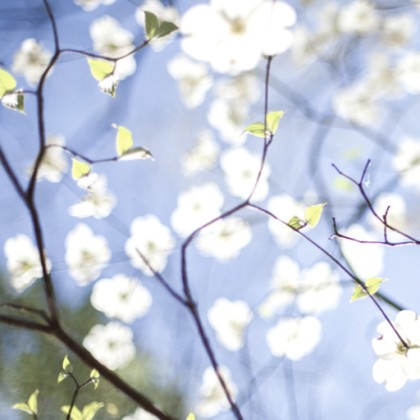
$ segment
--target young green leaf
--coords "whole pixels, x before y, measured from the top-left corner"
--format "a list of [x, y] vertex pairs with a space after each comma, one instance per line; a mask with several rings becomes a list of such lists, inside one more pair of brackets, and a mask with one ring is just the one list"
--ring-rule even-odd
[[190, 412], [187, 417], [186, 420], [195, 420], [196, 418], [194, 413], [192, 412]]
[[305, 209], [304, 217], [307, 225], [313, 228], [314, 227], [318, 224], [322, 214], [323, 210], [323, 207], [328, 203], [323, 203], [321, 204], [313, 205]]
[[156, 32], [155, 37], [157, 38], [161, 38], [166, 36], [179, 29], [177, 25], [176, 26], [173, 22], [165, 21], [159, 25], [159, 27]]
[[62, 364], [62, 368], [64, 372], [71, 373], [73, 372], [73, 368], [68, 358], [68, 355], [66, 355], [63, 360]]
[[83, 408], [82, 412], [83, 420], [92, 420], [97, 412], [103, 407], [104, 407], [104, 404], [100, 402], [93, 402], [89, 404], [88, 404]]
[[12, 408], [15, 409], [23, 411], [31, 415], [34, 414], [27, 403], [17, 403], [13, 405]]
[[91, 166], [87, 162], [83, 162], [73, 158], [72, 161], [72, 176], [74, 180], [78, 180], [88, 175], [91, 171]]
[[264, 124], [260, 122], [256, 122], [249, 125], [243, 130], [243, 133], [248, 133], [257, 137], [264, 138], [270, 135], [269, 131], [264, 132]]
[[273, 135], [276, 133], [279, 123], [285, 112], [281, 111], [273, 111], [268, 113], [266, 118], [267, 124], [267, 130]]
[[159, 22], [157, 16], [152, 13], [148, 11], [145, 11], [145, 27], [147, 39], [151, 40], [157, 36], [157, 32], [159, 27]]
[[298, 217], [296, 216], [294, 216], [289, 220], [288, 225], [291, 226], [293, 228], [298, 230], [305, 226], [305, 222]]
[[6, 107], [7, 108], [18, 111], [22, 113], [25, 113], [24, 108], [24, 100], [25, 98], [23, 93], [21, 90], [17, 90], [17, 91], [5, 94], [2, 99], [2, 105]]
[[113, 74], [115, 66], [116, 65], [112, 62], [98, 59], [94, 59], [88, 58], [87, 60], [92, 74], [95, 79], [99, 81], [102, 81], [112, 74]]
[[90, 374], [90, 377], [93, 384], [95, 391], [97, 387], [98, 387], [99, 383], [100, 374], [99, 373], [96, 369], [93, 369]]
[[350, 302], [354, 302], [354, 301], [365, 297], [369, 295], [373, 295], [379, 290], [380, 286], [384, 280], [383, 278], [375, 277], [371, 277], [366, 280], [365, 284], [366, 290], [367, 288], [368, 293], [359, 285], [357, 285], [354, 289]]
[[59, 383], [66, 379], [68, 376], [68, 374], [64, 372], [60, 372], [57, 379], [57, 383]]
[[5, 70], [0, 68], [0, 98], [2, 98], [5, 94], [13, 92], [13, 91], [16, 87], [16, 81], [14, 77], [9, 73]]
[[[84, 420], [83, 416], [80, 410], [75, 406], [73, 406], [71, 413], [71, 420]], [[61, 411], [68, 415], [71, 405], [66, 405], [61, 407]]]
[[38, 412], [38, 402], [37, 398], [39, 393], [39, 391], [37, 388], [30, 396], [28, 400], [28, 405], [32, 412], [32, 413], [37, 414]]
[[120, 126], [113, 124], [113, 127], [117, 129], [116, 144], [116, 149], [118, 156], [122, 156], [132, 148], [133, 144], [132, 134], [130, 130], [122, 126]]

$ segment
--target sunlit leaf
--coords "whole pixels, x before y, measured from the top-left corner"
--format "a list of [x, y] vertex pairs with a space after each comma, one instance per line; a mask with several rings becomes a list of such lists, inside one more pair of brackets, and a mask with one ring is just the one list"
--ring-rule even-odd
[[103, 407], [104, 407], [104, 404], [100, 402], [92, 402], [84, 407], [82, 412], [83, 416], [83, 420], [92, 420], [97, 412]]
[[152, 13], [148, 11], [145, 11], [145, 25], [146, 35], [149, 40], [150, 40], [157, 36], [158, 26], [159, 28], [159, 22], [157, 16]]
[[86, 176], [90, 173], [91, 169], [91, 165], [86, 162], [80, 161], [74, 158], [72, 160], [72, 175], [73, 179], [77, 180], [82, 178]]
[[267, 130], [273, 135], [276, 133], [279, 123], [285, 112], [281, 111], [273, 111], [268, 113], [266, 118], [267, 124]]
[[130, 130], [122, 126], [119, 126], [113, 123], [113, 127], [117, 129], [116, 144], [116, 149], [118, 156], [121, 156], [129, 150], [130, 150], [133, 145], [133, 143], [132, 134]]
[[27, 403], [23, 403], [23, 402], [21, 403], [17, 403], [12, 406], [13, 409], [15, 409], [23, 411], [29, 414], [33, 414], [33, 413]]
[[270, 133], [268, 131], [264, 132], [264, 124], [260, 122], [256, 122], [249, 125], [243, 130], [243, 133], [248, 133], [257, 137], [263, 138], [268, 137]]
[[356, 300], [366, 297], [366, 296], [375, 294], [379, 289], [384, 279], [379, 277], [371, 277], [366, 280], [365, 284], [366, 290], [367, 288], [368, 293], [359, 285], [357, 285], [354, 289], [350, 302], [354, 302]]
[[323, 204], [318, 204], [310, 206], [305, 209], [304, 217], [307, 224], [308, 225], [313, 228], [314, 227], [318, 224], [322, 214], [323, 210], [323, 207], [328, 203], [321, 203]]
[[68, 376], [68, 374], [64, 372], [60, 372], [58, 376], [57, 383], [59, 383], [66, 379]]
[[113, 73], [115, 65], [113, 62], [98, 59], [94, 59], [88, 58], [87, 60], [92, 74], [95, 79], [99, 81], [102, 81]]
[[30, 396], [28, 400], [28, 405], [33, 414], [37, 414], [38, 412], [38, 402], [37, 398], [39, 393], [39, 391], [37, 388]]
[[69, 360], [68, 355], [66, 355], [63, 360], [62, 364], [62, 368], [64, 372], [71, 373], [73, 372], [73, 368]]
[[156, 38], [161, 38], [170, 34], [175, 31], [179, 29], [177, 25], [176, 26], [173, 22], [165, 21], [161, 23], [155, 35]]
[[140, 147], [133, 147], [125, 152], [120, 158], [120, 160], [138, 160], [149, 159], [154, 160], [154, 158], [150, 151], [144, 148]]
[[295, 229], [301, 229], [305, 224], [305, 222], [298, 217], [296, 216], [294, 216], [289, 220], [288, 225]]
[[189, 413], [186, 419], [187, 420], [195, 420], [196, 418], [194, 413], [192, 412], [190, 413]]
[[100, 376], [99, 372], [95, 369], [93, 369], [90, 374], [90, 377], [92, 381], [95, 390], [97, 388], [99, 384], [99, 380]]
[[10, 93], [11, 92], [16, 88], [16, 83], [17, 85], [15, 78], [9, 73], [5, 70], [0, 68], [0, 98], [2, 98], [6, 93]]
[[[81, 411], [75, 406], [73, 406], [71, 413], [71, 420], [84, 420]], [[61, 407], [61, 411], [68, 415], [71, 405], [66, 405]]]
[[337, 177], [334, 181], [334, 184], [337, 189], [347, 192], [349, 191], [353, 191], [355, 188], [354, 184], [349, 180], [340, 176], [341, 177]]
[[24, 93], [20, 90], [14, 92], [5, 94], [2, 99], [2, 105], [6, 107], [7, 108], [21, 112], [21, 113], [25, 113], [24, 108], [24, 102], [25, 98]]

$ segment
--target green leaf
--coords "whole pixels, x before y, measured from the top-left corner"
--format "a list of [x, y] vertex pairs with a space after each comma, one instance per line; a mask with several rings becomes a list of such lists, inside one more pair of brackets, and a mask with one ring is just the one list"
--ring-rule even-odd
[[109, 76], [114, 73], [115, 64], [112, 62], [98, 59], [94, 59], [88, 58], [87, 60], [92, 74], [95, 79], [99, 81], [103, 80]]
[[72, 160], [72, 176], [74, 180], [77, 180], [82, 178], [86, 176], [91, 172], [91, 168], [90, 164], [78, 160], [74, 158]]
[[116, 149], [118, 156], [122, 156], [123, 155], [129, 150], [132, 148], [133, 144], [132, 134], [130, 130], [122, 126], [119, 126], [113, 123], [113, 127], [117, 129], [116, 144]]
[[100, 374], [99, 373], [96, 369], [93, 369], [90, 374], [90, 377], [93, 384], [95, 391], [97, 387], [98, 387], [99, 383]]
[[68, 355], [66, 355], [63, 360], [62, 364], [62, 368], [64, 372], [71, 373], [73, 372], [73, 368], [69, 360]]
[[29, 414], [33, 414], [33, 413], [27, 403], [17, 403], [13, 405], [12, 408], [15, 409], [23, 411]]
[[149, 40], [150, 40], [157, 36], [157, 32], [159, 27], [159, 22], [157, 16], [152, 13], [148, 11], [145, 11], [145, 25], [146, 35]]
[[155, 35], [156, 38], [161, 38], [170, 34], [175, 31], [179, 29], [177, 25], [176, 26], [173, 22], [165, 21], [161, 23]]
[[24, 102], [25, 98], [24, 93], [20, 90], [17, 91], [9, 93], [7, 93], [3, 96], [2, 101], [2, 105], [6, 107], [7, 108], [18, 111], [22, 113], [25, 113], [24, 108]]
[[125, 152], [121, 156], [119, 160], [138, 160], [149, 159], [154, 160], [154, 158], [150, 151], [142, 147], [133, 147]]
[[90, 404], [86, 405], [83, 409], [82, 416], [83, 414], [83, 420], [92, 420], [97, 412], [105, 405], [101, 402], [91, 402]]
[[276, 133], [279, 123], [285, 112], [281, 111], [273, 111], [268, 113], [266, 118], [268, 131], [273, 135]]
[[196, 418], [194, 413], [192, 412], [190, 412], [187, 417], [186, 420], [195, 420]]
[[256, 122], [249, 125], [243, 130], [243, 133], [248, 133], [257, 137], [264, 138], [265, 138], [271, 134], [267, 131], [264, 131], [264, 124], [260, 122]]
[[[73, 406], [71, 413], [71, 420], [84, 420], [82, 414], [79, 409], [75, 406]], [[70, 405], [66, 405], [61, 407], [61, 411], [65, 413], [67, 415], [69, 412], [71, 406]]]
[[17, 84], [15, 78], [9, 73], [5, 70], [0, 68], [0, 98], [1, 98], [7, 93], [13, 92], [13, 91], [16, 87]]
[[366, 280], [365, 284], [366, 290], [367, 288], [368, 293], [363, 289], [361, 285], [357, 285], [354, 289], [350, 302], [354, 302], [354, 301], [365, 297], [369, 295], [373, 295], [379, 290], [380, 286], [384, 280], [383, 278], [377, 277], [371, 277]]
[[30, 396], [28, 400], [28, 405], [32, 412], [32, 413], [37, 414], [38, 412], [38, 404], [37, 397], [39, 393], [39, 391], [37, 388]]
[[298, 230], [305, 226], [305, 222], [298, 217], [296, 216], [294, 216], [289, 220], [288, 225], [291, 226], [293, 228]]
[[59, 383], [66, 379], [68, 376], [68, 374], [64, 372], [60, 372], [57, 379], [57, 383]]
[[310, 206], [305, 209], [304, 217], [305, 217], [306, 224], [313, 228], [314, 227], [318, 224], [322, 214], [323, 210], [323, 207], [328, 203], [321, 203], [323, 204], [318, 204]]

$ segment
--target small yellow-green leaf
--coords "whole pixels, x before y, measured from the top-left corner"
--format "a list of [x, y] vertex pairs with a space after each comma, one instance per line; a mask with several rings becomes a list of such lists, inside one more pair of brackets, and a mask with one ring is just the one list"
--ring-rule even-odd
[[123, 155], [121, 155], [120, 160], [138, 160], [149, 159], [154, 160], [154, 158], [150, 151], [144, 148], [140, 147], [134, 147], [130, 149], [126, 151], [125, 151]]
[[33, 414], [33, 413], [27, 403], [17, 403], [13, 405], [12, 408], [15, 409], [23, 411], [29, 414]]
[[116, 65], [112, 62], [99, 59], [94, 59], [88, 58], [87, 60], [92, 74], [95, 79], [99, 81], [102, 81], [113, 73], [115, 66]]
[[86, 162], [82, 162], [74, 158], [72, 160], [72, 175], [73, 179], [78, 180], [86, 176], [90, 173], [91, 169], [91, 165]]
[[37, 388], [30, 396], [28, 400], [28, 405], [33, 414], [37, 414], [38, 412], [38, 404], [37, 399], [39, 392], [39, 391]]
[[90, 374], [91, 381], [93, 384], [95, 390], [96, 390], [99, 384], [99, 380], [100, 376], [99, 372], [95, 369], [93, 369]]
[[266, 118], [267, 124], [267, 130], [273, 135], [276, 133], [279, 123], [285, 112], [281, 111], [273, 111], [268, 113]]
[[305, 226], [305, 222], [298, 217], [296, 216], [294, 216], [289, 220], [288, 225], [295, 229], [299, 229], [298, 230]]
[[323, 210], [323, 207], [328, 203], [321, 203], [323, 204], [318, 204], [310, 206], [305, 209], [304, 217], [305, 217], [306, 224], [313, 228], [314, 227], [318, 224], [322, 214]]
[[363, 289], [361, 285], [357, 285], [354, 289], [350, 302], [354, 302], [354, 301], [374, 294], [379, 290], [380, 286], [384, 280], [383, 278], [375, 277], [371, 277], [366, 280], [365, 285], [366, 290], [367, 289], [368, 293]]
[[11, 92], [16, 88], [16, 84], [17, 84], [15, 79], [10, 73], [5, 70], [0, 68], [0, 98], [2, 98], [6, 93], [10, 93]]
[[243, 130], [243, 133], [248, 133], [257, 137], [264, 138], [268, 137], [271, 134], [267, 131], [264, 131], [264, 124], [260, 122], [256, 122], [249, 125]]
[[120, 126], [113, 124], [113, 127], [117, 129], [116, 144], [116, 149], [118, 156], [122, 156], [124, 154], [129, 150], [130, 150], [133, 145], [133, 143], [132, 134], [130, 130], [122, 126]]
[[25, 113], [24, 108], [24, 98], [25, 100], [24, 93], [20, 90], [18, 90], [18, 91], [7, 93], [3, 96], [2, 101], [2, 105], [6, 107], [7, 108], [21, 112], [21, 113]]
[[195, 420], [196, 418], [194, 413], [192, 412], [190, 412], [187, 417], [186, 420]]
[[155, 35], [157, 38], [161, 38], [170, 34], [175, 31], [179, 29], [177, 25], [176, 26], [173, 22], [165, 21], [163, 22], [162, 22], [157, 30]]
[[338, 189], [347, 192], [356, 190], [355, 189], [354, 184], [349, 180], [340, 176], [340, 177], [335, 178], [334, 182], [334, 186]]
[[101, 402], [91, 402], [91, 403], [85, 406], [82, 411], [83, 420], [92, 420], [97, 412], [105, 405]]
[[71, 373], [73, 372], [73, 368], [69, 360], [68, 355], [66, 355], [63, 360], [62, 364], [62, 368], [64, 372]]
[[157, 16], [152, 13], [148, 11], [145, 11], [145, 25], [146, 35], [149, 40], [154, 39], [152, 38], [156, 37], [159, 25], [159, 22]]
[[66, 379], [68, 376], [68, 374], [64, 372], [60, 372], [57, 379], [57, 383], [59, 383]]
[[[71, 413], [71, 420], [84, 420], [83, 416], [80, 410], [75, 406], [73, 406]], [[68, 415], [71, 405], [66, 405], [61, 407], [61, 411]]]

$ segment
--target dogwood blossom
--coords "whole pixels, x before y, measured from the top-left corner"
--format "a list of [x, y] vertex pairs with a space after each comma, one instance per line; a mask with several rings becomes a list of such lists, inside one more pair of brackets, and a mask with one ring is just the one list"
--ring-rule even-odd
[[276, 326], [269, 330], [266, 337], [267, 343], [272, 354], [278, 357], [283, 357], [296, 361], [311, 353], [321, 339], [321, 335], [322, 327], [320, 321], [315, 317], [309, 316], [298, 318], [284, 318], [279, 321]]
[[[134, 46], [133, 42], [134, 38], [132, 33], [121, 27], [120, 23], [113, 17], [106, 15], [94, 20], [90, 27], [90, 33], [93, 43], [93, 47], [95, 51], [105, 56], [113, 58], [117, 58], [133, 50]], [[117, 61], [114, 73], [121, 81], [134, 73], [136, 69], [136, 62], [133, 54], [129, 56]]]
[[[197, 415], [204, 417], [212, 417], [223, 411], [227, 410], [230, 406], [216, 374], [211, 366], [204, 371], [202, 383], [200, 390], [200, 400], [195, 411]], [[224, 380], [232, 398], [235, 398], [237, 391], [237, 387], [232, 381], [230, 372], [228, 368], [224, 366], [219, 366], [219, 372]]]
[[401, 388], [405, 384], [407, 380], [413, 380], [420, 379], [420, 316], [413, 311], [409, 310], [403, 310], [398, 313], [393, 324], [404, 342], [404, 344], [386, 320], [379, 324], [377, 330], [379, 334], [378, 338], [372, 340], [373, 350], [379, 358], [375, 363], [373, 367], [373, 379], [378, 383], [384, 383], [387, 391], [395, 391]]
[[396, 170], [400, 172], [401, 181], [403, 185], [414, 187], [420, 190], [420, 141], [413, 138], [406, 138], [399, 142], [398, 149], [393, 159], [393, 165]]
[[212, 86], [213, 82], [213, 78], [208, 72], [207, 67], [203, 64], [195, 62], [182, 55], [178, 55], [168, 62], [168, 72], [177, 81], [183, 102], [188, 109], [192, 109], [202, 104], [205, 98], [206, 93]]
[[81, 7], [85, 11], [91, 11], [95, 9], [101, 5], [108, 5], [112, 4], [116, 1], [114, 0], [74, 0], [75, 4]]
[[[10, 281], [13, 288], [18, 292], [22, 292], [32, 284], [37, 279], [43, 276], [41, 263], [38, 251], [30, 238], [22, 233], [16, 236], [7, 239], [4, 245], [4, 251], [7, 261], [7, 268], [11, 275]], [[51, 269], [51, 263], [47, 258], [46, 261], [48, 273]]]
[[420, 92], [420, 83], [419, 79], [420, 69], [420, 52], [414, 52], [407, 54], [400, 59], [397, 64], [396, 69], [398, 79], [403, 87], [406, 91], [412, 94], [416, 94]]
[[96, 279], [99, 275], [101, 271], [109, 262], [111, 255], [106, 239], [101, 236], [95, 236], [90, 227], [85, 224], [78, 224], [67, 236], [65, 242], [66, 249], [65, 260], [70, 274], [80, 286], [86, 285]]
[[[418, 404], [409, 408], [406, 413], [407, 419], [408, 420], [420, 420], [420, 403], [418, 403]], [[419, 395], [418, 393], [417, 395]]]
[[125, 367], [134, 359], [136, 351], [133, 341], [132, 329], [118, 322], [111, 322], [105, 325], [98, 324], [93, 327], [83, 341], [83, 346], [99, 361], [107, 367], [112, 370], [120, 369]]
[[19, 49], [14, 56], [12, 66], [12, 72], [18, 75], [22, 75], [26, 80], [29, 85], [34, 86], [37, 84], [47, 67], [52, 56], [51, 52], [45, 49], [39, 42], [31, 38], [29, 38], [23, 41]]
[[88, 184], [87, 193], [80, 202], [73, 205], [69, 208], [69, 214], [75, 217], [82, 218], [90, 217], [92, 216], [97, 219], [104, 218], [110, 215], [115, 204], [116, 200], [114, 196], [107, 191], [106, 185], [107, 183], [105, 175], [99, 173], [92, 182]]
[[207, 183], [199, 186], [193, 187], [189, 190], [179, 194], [177, 206], [171, 217], [171, 223], [175, 231], [182, 236], [187, 236], [197, 228], [220, 215], [224, 199], [222, 192], [216, 184], [212, 183]]
[[[159, 272], [163, 271], [167, 264], [168, 257], [176, 244], [170, 230], [160, 222], [156, 216], [152, 215], [147, 215], [135, 218], [131, 224], [130, 230], [131, 234], [130, 238], [126, 241], [125, 250], [130, 259], [131, 264], [135, 267], [140, 269], [145, 275], [152, 276], [154, 271]], [[142, 255], [148, 262], [153, 270], [152, 271], [144, 261]]]
[[381, 26], [381, 33], [383, 42], [389, 47], [397, 49], [405, 46], [412, 38], [415, 30], [416, 24], [414, 19], [412, 15], [408, 14], [392, 16], [383, 19]]
[[[225, 175], [225, 180], [232, 195], [245, 199], [249, 196], [256, 183], [257, 176], [261, 168], [261, 162], [259, 157], [253, 154], [243, 147], [237, 147], [226, 150], [222, 155], [220, 159], [220, 163]], [[266, 163], [262, 171], [257, 187], [252, 196], [253, 201], [261, 201], [267, 197], [269, 188], [268, 183], [268, 178], [271, 171], [270, 166]]]
[[338, 26], [340, 30], [345, 33], [350, 33], [360, 35], [371, 33], [378, 29], [380, 21], [379, 17], [373, 6], [370, 2], [363, 0], [356, 0], [343, 7], [340, 11], [338, 19]]
[[144, 287], [138, 279], [129, 277], [123, 274], [119, 274], [110, 278], [100, 279], [94, 284], [90, 300], [93, 307], [99, 311], [103, 312], [108, 318], [117, 318], [126, 323], [131, 323], [137, 318], [144, 316], [149, 310], [152, 303], [152, 298], [148, 290]]
[[245, 328], [249, 325], [253, 318], [252, 312], [246, 302], [237, 300], [235, 301], [231, 301], [225, 298], [219, 298], [214, 303], [208, 312], [208, 319], [210, 324], [216, 333], [217, 340], [227, 349], [231, 351], [237, 351], [243, 348]]
[[241, 219], [236, 217], [232, 217], [222, 219], [203, 229], [196, 240], [197, 247], [203, 255], [213, 257], [221, 261], [227, 261], [238, 256], [242, 248], [249, 244], [252, 238], [252, 231], [248, 223]]
[[255, 68], [263, 55], [275, 55], [283, 52], [290, 48], [293, 38], [290, 28], [296, 22], [296, 13], [292, 7], [281, 1], [273, 2], [269, 0], [231, 0], [227, 1], [213, 0], [208, 4], [200, 4], [193, 7], [185, 13], [181, 22], [181, 30], [183, 34], [182, 45], [185, 52], [197, 60], [208, 62], [217, 72], [235, 74]]
[[122, 420], [154, 420], [158, 419], [157, 417], [153, 415], [141, 408], [137, 408], [135, 412], [133, 414], [129, 415], [123, 417]]

